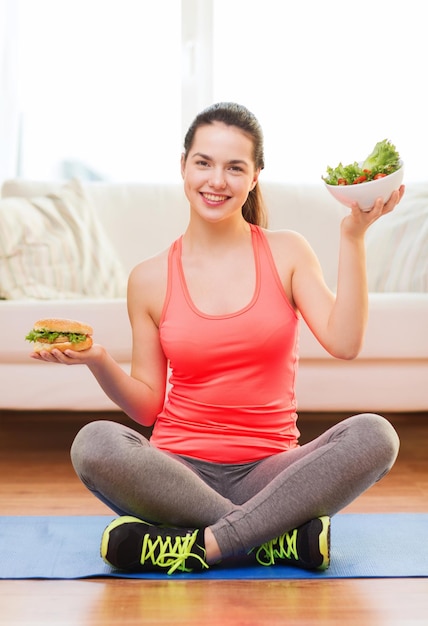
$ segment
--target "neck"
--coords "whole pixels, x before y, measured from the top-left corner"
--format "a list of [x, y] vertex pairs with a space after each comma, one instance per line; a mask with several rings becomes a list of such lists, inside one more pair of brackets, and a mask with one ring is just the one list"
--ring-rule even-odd
[[240, 245], [242, 243], [248, 241], [251, 230], [249, 225], [241, 216], [238, 220], [231, 221], [226, 220], [215, 223], [209, 223], [202, 221], [191, 219], [183, 237], [183, 242], [187, 249], [195, 252], [199, 250], [206, 252], [209, 250], [222, 250]]

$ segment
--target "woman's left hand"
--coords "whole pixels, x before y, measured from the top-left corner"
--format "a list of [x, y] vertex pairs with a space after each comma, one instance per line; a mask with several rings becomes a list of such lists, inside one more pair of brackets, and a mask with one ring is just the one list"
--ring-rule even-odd
[[394, 209], [401, 200], [405, 190], [405, 186], [401, 185], [399, 189], [393, 192], [388, 200], [385, 204], [382, 198], [378, 198], [375, 202], [372, 209], [368, 211], [362, 211], [359, 207], [358, 203], [353, 203], [351, 207], [351, 213], [342, 220], [342, 227], [347, 234], [352, 235], [364, 234], [368, 227], [382, 216], [387, 214], [394, 210]]

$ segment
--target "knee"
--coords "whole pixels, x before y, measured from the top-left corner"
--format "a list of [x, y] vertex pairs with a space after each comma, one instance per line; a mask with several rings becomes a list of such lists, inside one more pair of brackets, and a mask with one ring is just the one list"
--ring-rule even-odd
[[399, 452], [400, 442], [397, 432], [389, 421], [383, 417], [377, 414], [368, 413], [357, 416], [360, 426], [364, 443], [372, 448], [374, 457], [378, 460], [380, 466], [384, 468], [383, 473], [388, 472], [393, 465]]
[[118, 468], [123, 460], [129, 456], [134, 450], [150, 449], [149, 441], [138, 432], [122, 424], [106, 420], [101, 420], [88, 423], [78, 432], [71, 446], [70, 454], [73, 467], [82, 480], [86, 477], [109, 471], [113, 468]]
[[92, 468], [97, 466], [103, 458], [108, 458], [108, 450], [111, 446], [111, 442], [118, 425], [113, 422], [104, 420], [87, 423], [77, 434], [72, 444], [70, 452], [71, 460], [77, 474], [81, 476], [85, 475]]

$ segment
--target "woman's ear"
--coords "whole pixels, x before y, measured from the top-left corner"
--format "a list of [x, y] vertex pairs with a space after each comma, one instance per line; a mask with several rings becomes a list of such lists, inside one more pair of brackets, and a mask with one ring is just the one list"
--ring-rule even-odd
[[258, 180], [261, 171], [260, 167], [258, 170], [256, 170], [254, 175], [252, 184], [250, 188], [250, 192], [251, 191], [254, 189], [257, 184]]
[[185, 164], [186, 162], [185, 155], [186, 154], [182, 153], [181, 158], [181, 174], [182, 178], [184, 178]]

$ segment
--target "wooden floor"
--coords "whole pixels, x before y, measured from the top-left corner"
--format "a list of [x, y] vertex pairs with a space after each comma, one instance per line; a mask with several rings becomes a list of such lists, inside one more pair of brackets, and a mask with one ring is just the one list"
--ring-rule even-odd
[[[161, 582], [111, 579], [78, 581], [0, 581], [0, 624], [10, 626], [72, 626], [152, 624], [197, 626], [280, 625], [400, 626], [428, 624], [428, 579], [392, 579], [277, 581], [180, 581], [169, 579]], [[101, 416], [97, 414], [32, 414], [0, 411], [0, 514], [5, 515], [48, 515], [110, 514], [109, 510], [86, 491], [75, 476], [69, 461], [68, 451], [74, 435], [82, 424]], [[347, 508], [346, 512], [428, 512], [428, 413], [411, 415], [397, 414], [387, 416], [398, 430], [402, 444], [398, 461], [390, 474]], [[329, 415], [302, 414], [299, 421], [304, 442], [344, 416], [339, 414]], [[107, 415], [110, 419], [127, 420], [120, 413]]]

